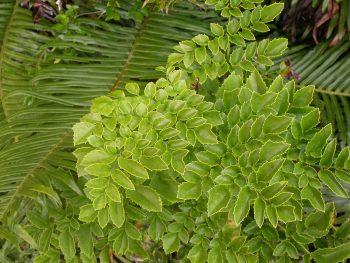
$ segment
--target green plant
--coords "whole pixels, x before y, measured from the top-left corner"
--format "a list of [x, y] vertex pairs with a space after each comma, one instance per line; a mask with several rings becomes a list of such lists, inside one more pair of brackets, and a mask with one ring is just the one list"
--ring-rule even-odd
[[[263, 40], [259, 43], [251, 42], [245, 47], [245, 41], [256, 40], [248, 28], [253, 18], [252, 28], [273, 20], [283, 10], [279, 4], [256, 8], [254, 3], [231, 1], [226, 7], [225, 2], [209, 1], [229, 19], [227, 30], [218, 24], [211, 24], [212, 38], [200, 34], [189, 41], [180, 42], [177, 52], [169, 56], [166, 78], [147, 84], [142, 93], [137, 83], [128, 83], [125, 87], [126, 92], [119, 90], [94, 100], [90, 112], [73, 128], [75, 145], [83, 145], [75, 151], [78, 175], [86, 182], [84, 190], [88, 198], [80, 210], [79, 219], [88, 224], [97, 224], [110, 235], [103, 245], [113, 248], [117, 255], [146, 257], [145, 251], [155, 244], [167, 254], [176, 252], [176, 258], [198, 262], [268, 262], [273, 259], [279, 262], [303, 261], [336, 262], [349, 258], [348, 222], [337, 228], [333, 224], [335, 210], [333, 203], [324, 203], [321, 190], [324, 184], [340, 197], [348, 198], [348, 194], [339, 181], [349, 182], [349, 147], [336, 153], [336, 139], [332, 139], [332, 128], [330, 124], [318, 129], [320, 110], [311, 106], [314, 87], [308, 86], [296, 89], [293, 80], [285, 84], [281, 76], [266, 82], [256, 69], [272, 65], [270, 57], [279, 56], [286, 47], [286, 39]], [[192, 85], [196, 80], [204, 84], [216, 80], [211, 101], [196, 92]], [[242, 46], [230, 51], [231, 43]], [[69, 260], [75, 253], [65, 254]], [[230, 17], [241, 16], [240, 21]], [[316, 248], [315, 252], [310, 251], [310, 246]], [[241, 15], [240, 8], [247, 9]]]
[[[348, 182], [349, 148], [336, 153], [336, 141], [332, 138], [330, 125], [317, 129], [319, 111], [310, 105], [314, 89], [311, 85], [297, 90], [293, 82], [284, 83], [281, 77], [271, 80], [266, 70], [287, 46], [286, 40], [281, 38], [256, 42], [252, 30], [268, 31], [266, 23], [271, 21], [281, 12], [282, 6], [278, 4], [262, 7], [257, 3], [245, 1], [209, 1], [228, 20], [226, 24], [212, 24], [210, 37], [202, 34], [181, 43], [169, 57], [167, 68], [160, 68], [167, 76], [144, 86], [142, 81], [127, 83], [123, 92], [125, 79], [148, 80], [159, 76], [150, 71], [148, 64], [136, 74], [133, 65], [143, 64], [144, 56], [133, 58], [133, 54], [143, 54], [142, 35], [147, 39], [147, 25], [152, 22], [149, 31], [155, 39], [159, 30], [165, 34], [167, 29], [160, 27], [160, 21], [178, 24], [176, 19], [146, 17], [141, 25], [130, 52], [127, 60], [120, 71], [110, 94], [93, 100], [91, 111], [74, 126], [74, 143], [79, 146], [74, 153], [78, 161], [76, 166], [77, 178], [72, 164], [75, 160], [70, 153], [70, 135], [65, 132], [86, 110], [86, 102], [106, 91], [106, 84], [90, 80], [106, 73], [109, 84], [114, 68], [102, 62], [107, 58], [119, 63], [120, 57], [112, 51], [120, 46], [111, 41], [103, 50], [94, 42], [101, 35], [108, 39], [109, 34], [118, 34], [123, 30], [92, 20], [83, 20], [87, 25], [96, 25], [90, 32], [93, 36], [69, 39], [77, 51], [69, 54], [57, 52], [57, 47], [68, 45], [65, 41], [51, 43], [53, 55], [45, 48], [45, 59], [34, 79], [40, 90], [26, 94], [35, 95], [34, 108], [25, 108], [17, 113], [16, 100], [8, 99], [23, 94], [21, 90], [6, 98], [7, 111], [15, 114], [3, 131], [7, 142], [17, 142], [3, 147], [2, 156], [15, 151], [38, 149], [36, 154], [25, 156], [25, 152], [1, 161], [8, 166], [0, 170], [16, 176], [14, 183], [9, 183], [3, 176], [1, 182], [10, 190], [3, 195], [1, 233], [8, 241], [1, 243], [4, 252], [1, 256], [19, 246], [18, 236], [39, 254], [32, 253], [36, 262], [98, 262], [111, 262], [113, 257], [125, 257], [132, 261], [165, 262], [169, 261], [216, 262], [267, 262], [272, 259], [279, 262], [297, 261], [302, 256], [306, 262], [312, 257], [319, 262], [338, 262], [349, 256], [349, 221], [340, 221], [334, 217], [335, 205], [323, 201], [321, 189], [324, 183], [339, 196], [344, 197], [348, 195], [337, 178]], [[45, 125], [33, 125], [23, 135], [24, 120], [15, 117], [34, 113], [46, 121]], [[93, 76], [76, 84], [82, 61], [97, 61], [102, 64], [85, 64]], [[55, 79], [64, 76], [72, 86], [61, 85], [55, 90], [50, 89]], [[66, 69], [71, 59], [76, 63], [73, 71], [60, 73], [51, 69]], [[105, 51], [100, 57], [87, 56], [91, 50]], [[60, 115], [60, 132], [52, 128]], [[11, 94], [8, 82], [2, 80], [5, 92]], [[186, 19], [186, 9], [181, 9], [182, 18]], [[16, 45], [10, 37], [7, 46]], [[93, 47], [84, 48], [88, 39]], [[82, 104], [78, 99], [83, 93], [85, 99]], [[9, 71], [6, 81], [16, 73]], [[54, 119], [48, 109], [56, 110]], [[25, 255], [21, 254], [21, 260], [31, 260]], [[57, 65], [51, 65], [57, 58], [61, 59]], [[43, 139], [49, 139], [47, 145], [42, 144]], [[166, 37], [173, 39], [171, 31]], [[8, 133], [17, 135], [14, 140]], [[187, 25], [183, 28], [192, 28], [192, 24]], [[148, 57], [147, 62], [156, 63]], [[84, 85], [84, 94], [79, 88]], [[43, 97], [42, 90], [49, 94]], [[15, 198], [20, 194], [26, 198]]]

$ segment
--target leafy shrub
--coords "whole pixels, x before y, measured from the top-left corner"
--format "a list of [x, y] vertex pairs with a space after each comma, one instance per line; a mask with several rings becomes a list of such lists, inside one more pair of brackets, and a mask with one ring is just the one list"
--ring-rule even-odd
[[[271, 57], [279, 56], [286, 47], [286, 39], [264, 40], [257, 43], [251, 30], [268, 31], [266, 23], [272, 21], [283, 9], [279, 3], [262, 7], [256, 2], [207, 0], [228, 19], [227, 25], [211, 24], [212, 37], [199, 35], [188, 41], [181, 42], [174, 53], [170, 55], [165, 77], [150, 83], [141, 92], [137, 83], [128, 83], [125, 88], [94, 100], [89, 114], [74, 126], [74, 143], [79, 146], [75, 152], [78, 174], [85, 182], [86, 201], [80, 209], [79, 220], [85, 222], [78, 230], [90, 240], [88, 245], [80, 244], [81, 253], [89, 259], [93, 258], [91, 228], [101, 228], [101, 239], [96, 242], [100, 248], [112, 248], [116, 254], [129, 257], [149, 258], [149, 252], [155, 249], [162, 256], [176, 252], [175, 258], [197, 262], [267, 262], [271, 261], [288, 262], [313, 259], [319, 262], [339, 262], [349, 257], [350, 243], [345, 243], [349, 232], [349, 222], [339, 227], [333, 226], [335, 210], [333, 203], [324, 203], [321, 189], [325, 184], [338, 196], [347, 197], [347, 192], [339, 181], [349, 182], [349, 147], [338, 152], [336, 139], [332, 139], [332, 128], [330, 124], [319, 129], [319, 110], [311, 106], [314, 88], [310, 86], [297, 89], [292, 81], [285, 83], [280, 76], [271, 81], [259, 73], [272, 64]], [[73, 259], [76, 254], [62, 241], [71, 240], [66, 244], [73, 244], [73, 236], [78, 231], [68, 228], [61, 235], [62, 251], [67, 261]], [[208, 79], [220, 83], [211, 99], [198, 94], [192, 85], [206, 84]]]

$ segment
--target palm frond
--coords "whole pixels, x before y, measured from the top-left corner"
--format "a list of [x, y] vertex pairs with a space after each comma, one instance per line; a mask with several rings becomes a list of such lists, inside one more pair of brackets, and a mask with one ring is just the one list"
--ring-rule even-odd
[[139, 24], [132, 26], [119, 25], [86, 18], [79, 19], [79, 24], [82, 34], [63, 35], [56, 37], [51, 37], [49, 25], [32, 23], [29, 11], [22, 9], [13, 1], [13, 9], [9, 8], [8, 13], [12, 18], [5, 28], [2, 50], [0, 87], [2, 92], [1, 98], [6, 118], [0, 124], [0, 218], [4, 218], [18, 196], [30, 194], [26, 188], [39, 172], [45, 171], [49, 174], [58, 171], [59, 166], [74, 170], [74, 159], [71, 150], [71, 128], [88, 109], [90, 100], [106, 93], [113, 88], [120, 88], [129, 80], [144, 82], [158, 78], [162, 74], [154, 70], [155, 66], [164, 65], [168, 54], [176, 43], [199, 33], [208, 33], [208, 29], [204, 27], [202, 21], [212, 19], [216, 15], [198, 10], [192, 4], [183, 4], [175, 7], [167, 14], [152, 12]]
[[[350, 73], [350, 42], [345, 42], [331, 48], [328, 47], [328, 43], [321, 44], [313, 48], [306, 46], [296, 46], [292, 48], [281, 58], [276, 62], [281, 62], [287, 59], [291, 59], [291, 69], [300, 77], [299, 82], [302, 85], [316, 85], [314, 103], [321, 109], [321, 118], [323, 123], [327, 123], [331, 122], [338, 136], [340, 146], [344, 147], [350, 144], [350, 78], [348, 77]], [[272, 70], [276, 69], [280, 63], [277, 63]]]

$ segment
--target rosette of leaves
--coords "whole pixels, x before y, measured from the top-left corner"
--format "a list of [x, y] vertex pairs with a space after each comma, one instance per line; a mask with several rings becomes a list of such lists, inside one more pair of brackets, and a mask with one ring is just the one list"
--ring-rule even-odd
[[[256, 71], [244, 82], [240, 76], [232, 74], [226, 79], [218, 91], [215, 103], [207, 102], [182, 80], [180, 71], [172, 71], [168, 80], [160, 79], [156, 84], [150, 83], [146, 86], [144, 94], [140, 95], [138, 86], [132, 82], [125, 87], [132, 96], [126, 96], [121, 90], [108, 97], [101, 97], [94, 100], [91, 110], [74, 129], [75, 144], [85, 144], [74, 152], [78, 159], [77, 167], [80, 176], [86, 177], [85, 191], [91, 202], [80, 208], [80, 221], [98, 222], [101, 227], [111, 229], [109, 241], [118, 255], [138, 253], [131, 245], [136, 239], [139, 248], [148, 237], [155, 242], [162, 239], [162, 246], [166, 253], [178, 252], [179, 258], [187, 258], [194, 262], [233, 262], [243, 260], [250, 262], [269, 260], [296, 260], [303, 256], [310, 258], [308, 244], [323, 248], [317, 242], [328, 234], [333, 222], [334, 204], [325, 204], [320, 190], [324, 184], [340, 197], [348, 197], [339, 180], [348, 182], [349, 149], [345, 148], [335, 155], [336, 143], [329, 124], [318, 130], [319, 110], [310, 106], [314, 87], [308, 86], [295, 91], [294, 82], [284, 84], [280, 76], [267, 86]], [[137, 223], [141, 225], [141, 230], [136, 228]]]

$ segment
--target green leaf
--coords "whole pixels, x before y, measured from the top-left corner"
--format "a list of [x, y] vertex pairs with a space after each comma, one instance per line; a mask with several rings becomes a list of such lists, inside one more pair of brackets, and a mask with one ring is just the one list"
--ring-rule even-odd
[[306, 86], [296, 91], [293, 96], [292, 106], [297, 107], [305, 107], [309, 105], [312, 102], [314, 90], [315, 89], [314, 86]]
[[116, 169], [111, 175], [113, 181], [122, 187], [129, 190], [135, 190], [135, 187], [133, 183], [125, 173], [118, 169]]
[[207, 56], [206, 47], [198, 47], [200, 48], [196, 48], [195, 52], [195, 56], [196, 60], [200, 65], [206, 60]]
[[179, 250], [180, 244], [180, 240], [178, 236], [178, 233], [168, 233], [162, 237], [163, 247], [164, 250], [166, 254], [170, 254]]
[[337, 195], [341, 197], [347, 198], [348, 196], [347, 192], [343, 187], [337, 180], [334, 174], [328, 170], [320, 170], [319, 172], [319, 176], [322, 181]]
[[196, 127], [194, 131], [195, 131], [196, 137], [200, 143], [201, 142], [203, 144], [214, 144], [218, 143], [216, 135], [212, 132], [212, 128], [210, 124], [203, 124], [202, 126]]
[[156, 171], [164, 170], [168, 169], [168, 167], [161, 157], [157, 156], [149, 156], [151, 157], [146, 156], [142, 156], [140, 159], [140, 163], [144, 166], [149, 170], [158, 170]]
[[[105, 164], [98, 163], [96, 164], [92, 164], [85, 168], [85, 170], [88, 174], [93, 175], [99, 177], [109, 177], [111, 172], [111, 168], [109, 165]], [[94, 182], [96, 182], [95, 180]]]
[[197, 159], [201, 162], [207, 165], [212, 166], [216, 166], [219, 161], [219, 160], [218, 156], [208, 151], [203, 151], [195, 153]]
[[38, 246], [36, 242], [29, 232], [22, 226], [19, 224], [15, 224], [13, 230], [13, 231], [16, 235], [16, 236], [25, 241], [32, 247], [30, 248], [37, 249]]
[[117, 202], [110, 202], [109, 205], [109, 215], [111, 220], [115, 226], [119, 228], [124, 224], [125, 218], [125, 213], [123, 203], [121, 202], [115, 203]]
[[249, 72], [253, 72], [257, 70], [256, 69], [253, 63], [249, 60], [243, 60], [245, 61], [241, 61], [239, 64], [240, 67], [244, 70]]
[[285, 223], [291, 222], [295, 221], [295, 217], [294, 208], [293, 206], [285, 205], [281, 205], [277, 207], [277, 212], [279, 220]]
[[301, 197], [304, 199], [308, 200], [314, 208], [320, 211], [324, 211], [325, 209], [325, 205], [322, 196], [321, 192], [313, 187], [309, 185], [308, 185], [302, 189], [301, 193]]
[[325, 212], [317, 211], [310, 214], [306, 217], [305, 222], [305, 234], [309, 235], [313, 237], [318, 238], [322, 237], [327, 234], [332, 225], [334, 218], [334, 204], [332, 203], [327, 203], [326, 205]]
[[284, 4], [282, 3], [273, 3], [273, 4], [265, 6], [261, 9], [260, 16], [261, 21], [265, 23], [273, 21], [282, 11], [284, 7]]
[[90, 222], [94, 221], [97, 216], [97, 213], [93, 207], [92, 204], [87, 204], [89, 205], [85, 205], [81, 207], [80, 206], [79, 220], [80, 220], [84, 222]]
[[185, 170], [185, 165], [184, 160], [183, 160], [188, 153], [189, 151], [185, 149], [180, 149], [182, 150], [177, 150], [172, 153], [171, 161], [171, 165], [173, 169], [177, 172], [181, 174], [183, 174]]
[[266, 210], [266, 214], [268, 219], [273, 227], [276, 228], [278, 223], [277, 210], [275, 207], [271, 206], [267, 206]]
[[139, 93], [140, 89], [138, 84], [134, 82], [129, 82], [131, 83], [128, 83], [125, 85], [125, 89], [131, 94], [135, 95], [139, 95]]
[[245, 45], [245, 41], [243, 37], [238, 34], [233, 34], [235, 35], [231, 36], [230, 41], [236, 45], [240, 47], [244, 47]]
[[210, 29], [212, 33], [216, 36], [223, 36], [224, 34], [224, 30], [222, 26], [216, 23], [210, 23]]
[[273, 252], [273, 255], [279, 257], [286, 253], [290, 258], [297, 259], [299, 258], [299, 255], [297, 250], [293, 244], [288, 241], [284, 240], [278, 244]]
[[259, 94], [254, 92], [252, 96], [251, 101], [252, 110], [257, 113], [258, 113], [267, 109], [265, 108], [268, 108], [268, 106], [275, 102], [276, 96], [276, 94], [272, 93], [269, 92], [262, 95]]
[[265, 50], [265, 54], [268, 56], [272, 57], [276, 57], [282, 55], [283, 51], [287, 48], [288, 44], [288, 43], [287, 39], [283, 38], [275, 38], [269, 42]]
[[186, 52], [192, 51], [196, 48], [196, 44], [194, 42], [187, 40], [179, 42], [180, 47]]
[[165, 172], [166, 173], [158, 173], [153, 175], [151, 181], [150, 186], [161, 195], [162, 200], [166, 199], [165, 200], [172, 203], [179, 201], [177, 198], [178, 184], [174, 179], [169, 173]]
[[304, 133], [317, 126], [320, 120], [320, 113], [319, 109], [316, 108], [302, 117], [301, 122], [301, 126], [303, 133]]
[[141, 103], [143, 102], [139, 103], [135, 109], [135, 114], [136, 112], [137, 116], [144, 117], [147, 115], [148, 110], [147, 106], [143, 103]]
[[156, 86], [153, 82], [149, 82], [145, 87], [144, 92], [145, 96], [150, 98], [154, 98], [156, 93]]
[[262, 128], [265, 121], [265, 117], [262, 115], [256, 119], [252, 125], [251, 130], [251, 137], [254, 138], [258, 138], [261, 134], [262, 132]]
[[82, 224], [84, 225], [80, 225], [80, 227], [77, 233], [78, 242], [79, 246], [81, 252], [87, 256], [91, 256], [93, 252], [93, 243], [92, 241], [93, 239], [91, 231], [91, 228], [89, 224]]
[[335, 167], [338, 168], [344, 168], [344, 165], [346, 161], [349, 157], [349, 147], [346, 147], [342, 149], [338, 155], [336, 160], [335, 163]]
[[190, 250], [187, 256], [191, 261], [193, 263], [205, 263], [207, 259], [207, 250], [201, 245], [203, 244], [197, 244], [199, 245], [194, 245]]
[[258, 180], [263, 181], [269, 181], [277, 172], [282, 166], [285, 160], [286, 159], [278, 159], [270, 161], [269, 161], [260, 166], [257, 172], [257, 176]]
[[239, 224], [245, 219], [249, 212], [250, 208], [251, 192], [249, 187], [248, 186], [244, 186], [240, 191], [236, 200], [233, 212], [233, 217], [236, 224]]
[[335, 173], [336, 177], [349, 184], [350, 184], [350, 177], [349, 173], [344, 171], [338, 170], [336, 170]]
[[283, 89], [283, 90], [279, 92], [274, 102], [271, 106], [278, 114], [279, 115], [286, 113], [289, 107], [289, 94], [287, 89]]
[[43, 217], [39, 212], [28, 211], [26, 214], [26, 215], [30, 222], [31, 223], [36, 227], [40, 228], [41, 229], [46, 229], [49, 223], [49, 222], [48, 218]]
[[315, 251], [311, 253], [311, 258], [315, 260], [316, 262], [320, 263], [341, 262], [345, 260], [350, 258], [350, 242], [348, 242], [332, 248], [326, 248], [318, 249]]
[[109, 116], [115, 108], [115, 106], [114, 101], [110, 98], [106, 96], [102, 96], [93, 100], [91, 108], [91, 112], [107, 116]]
[[254, 202], [254, 216], [256, 223], [260, 229], [262, 226], [264, 221], [265, 209], [266, 205], [264, 201], [261, 197], [258, 197]]
[[329, 142], [327, 146], [326, 146], [321, 158], [320, 163], [320, 165], [322, 165], [326, 167], [330, 167], [333, 163], [333, 160], [337, 144], [337, 141], [335, 137], [331, 142]]
[[149, 177], [147, 170], [139, 163], [134, 160], [131, 159], [127, 159], [120, 157], [119, 156], [118, 161], [119, 167], [121, 168], [130, 174], [136, 177], [143, 179], [148, 179]]
[[98, 224], [102, 227], [100, 228], [105, 228], [107, 225], [110, 219], [109, 214], [109, 209], [107, 208], [105, 208], [98, 211]]
[[312, 138], [308, 143], [305, 150], [306, 154], [316, 158], [318, 158], [322, 156], [322, 151], [326, 144], [329, 137], [331, 136], [332, 132], [332, 128], [331, 124], [328, 124], [315, 134]]
[[248, 78], [246, 84], [247, 88], [260, 94], [264, 94], [266, 91], [266, 85], [264, 81], [258, 71], [254, 71]]
[[266, 119], [264, 123], [263, 128], [264, 133], [268, 134], [270, 133], [274, 133], [276, 134], [281, 133], [287, 130], [291, 123], [293, 119], [291, 117], [283, 116], [279, 116], [269, 115]]
[[128, 251], [129, 247], [129, 239], [125, 231], [121, 231], [117, 237], [115, 239], [113, 243], [113, 249], [117, 255], [123, 255]]
[[230, 199], [230, 192], [226, 186], [222, 185], [218, 185], [209, 190], [208, 205], [208, 216], [210, 216], [221, 211], [222, 209], [226, 207]]
[[244, 122], [242, 126], [240, 128], [238, 134], [238, 139], [241, 144], [245, 143], [249, 140], [250, 136], [251, 127], [253, 122], [250, 118], [248, 121]]
[[214, 247], [209, 251], [208, 256], [208, 263], [223, 263], [223, 251], [219, 248], [221, 247]]
[[277, 230], [268, 224], [267, 224], [263, 226], [262, 231], [263, 236], [266, 240], [271, 241], [275, 241], [279, 239], [279, 234]]
[[186, 182], [179, 185], [178, 190], [177, 196], [178, 198], [187, 200], [188, 199], [198, 199], [201, 195], [201, 185], [197, 183], [194, 183]]
[[232, 127], [236, 125], [239, 121], [240, 113], [239, 114], [239, 109], [238, 105], [235, 105], [235, 106], [231, 108], [228, 114], [227, 119], [229, 126], [230, 127]]
[[187, 69], [188, 68], [193, 64], [194, 60], [195, 53], [192, 51], [193, 52], [188, 52], [184, 55], [183, 60], [184, 65]]
[[52, 235], [53, 233], [53, 229], [51, 227], [47, 227], [49, 228], [44, 229], [41, 233], [38, 241], [40, 250], [44, 252], [48, 251], [49, 247], [50, 247]]
[[99, 195], [93, 200], [93, 207], [95, 210], [99, 210], [103, 209], [106, 205], [107, 203], [107, 199], [105, 194], [103, 193]]
[[141, 238], [141, 233], [139, 231], [136, 227], [136, 226], [128, 222], [125, 225], [125, 230], [128, 236], [132, 239], [137, 240], [141, 240], [142, 236]]
[[149, 234], [152, 239], [157, 241], [161, 238], [163, 234], [166, 230], [166, 226], [161, 219], [157, 216], [155, 216], [153, 220], [151, 222], [149, 226], [148, 231]]
[[200, 34], [192, 38], [193, 41], [200, 46], [206, 46], [208, 44], [209, 38], [208, 36], [203, 34]]
[[210, 125], [217, 126], [223, 124], [223, 121], [221, 116], [221, 112], [220, 112], [216, 110], [211, 110], [203, 113], [203, 119], [204, 117], [207, 121], [207, 123], [212, 124]]
[[82, 165], [87, 166], [88, 166], [92, 164], [109, 164], [111, 163], [115, 160], [115, 156], [112, 155], [108, 153], [103, 150], [92, 150], [85, 155], [81, 162]]
[[140, 186], [136, 186], [134, 191], [127, 191], [127, 197], [132, 201], [143, 208], [144, 209], [148, 211], [157, 212], [161, 212], [162, 210], [162, 201], [158, 193], [152, 189], [153, 188], [147, 186], [139, 185]]
[[208, 43], [208, 47], [210, 51], [211, 51], [213, 55], [216, 55], [219, 51], [219, 43], [218, 38], [215, 38], [211, 40]]
[[270, 29], [265, 23], [261, 22], [258, 21], [258, 22], [253, 23], [252, 27], [255, 31], [264, 33], [270, 31]]
[[99, 257], [100, 263], [110, 263], [109, 258], [109, 248], [107, 247], [103, 249], [99, 255]]
[[286, 187], [287, 183], [286, 181], [281, 181], [272, 184], [268, 186], [263, 189], [262, 189], [261, 193], [265, 198], [266, 199], [270, 199], [277, 195], [279, 193]]
[[265, 161], [269, 160], [276, 156], [277, 156], [284, 154], [289, 148], [290, 146], [291, 145], [283, 142], [274, 142], [270, 140], [266, 141], [268, 142], [265, 142], [260, 151], [260, 161], [264, 162]]
[[60, 234], [58, 238], [60, 248], [64, 256], [67, 261], [70, 260], [74, 258], [76, 253], [75, 248], [75, 243], [73, 238], [71, 234], [68, 229], [67, 229], [60, 233]]
[[0, 226], [0, 234], [3, 239], [5, 239], [14, 245], [16, 245], [17, 247], [18, 243], [17, 236], [15, 234], [4, 227], [2, 226]]
[[232, 52], [230, 56], [230, 57], [229, 61], [232, 66], [237, 65], [241, 62], [244, 54], [244, 50], [240, 47], [236, 48], [235, 48]]
[[239, 32], [240, 36], [241, 36], [246, 40], [250, 41], [254, 41], [255, 40], [255, 36], [254, 35], [251, 31], [251, 30], [247, 28], [243, 28], [241, 32]]
[[233, 35], [237, 33], [240, 28], [240, 24], [238, 20], [234, 19], [232, 20], [228, 23], [226, 27], [227, 27], [227, 32], [231, 35]]
[[74, 145], [82, 144], [87, 142], [87, 138], [92, 134], [93, 128], [96, 126], [92, 124], [85, 122], [81, 122], [76, 124], [72, 127], [74, 134], [73, 138], [74, 142]]
[[257, 42], [252, 42], [248, 44], [245, 51], [245, 57], [249, 59], [253, 58], [256, 52], [257, 48]]
[[120, 193], [117, 187], [113, 184], [109, 184], [106, 189], [105, 192], [109, 199], [115, 202], [121, 202], [121, 198]]

